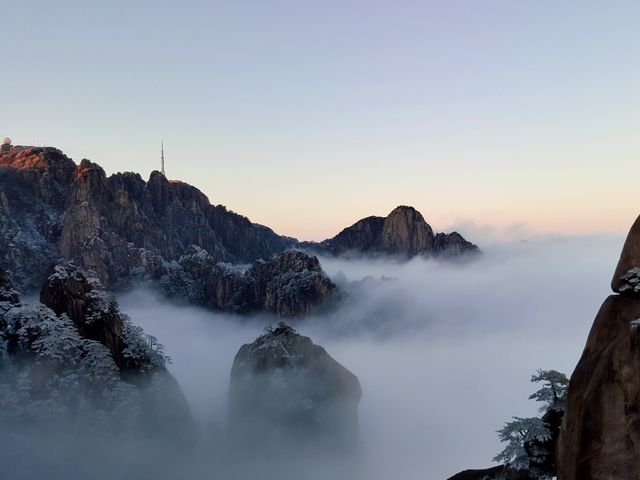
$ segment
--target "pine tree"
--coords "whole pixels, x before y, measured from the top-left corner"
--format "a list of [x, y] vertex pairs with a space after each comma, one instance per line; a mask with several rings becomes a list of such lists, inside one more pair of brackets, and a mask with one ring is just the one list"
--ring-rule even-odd
[[539, 412], [544, 413], [550, 410], [564, 411], [565, 407], [566, 397], [569, 381], [565, 374], [554, 370], [538, 370], [536, 374], [532, 376], [531, 381], [535, 383], [544, 382], [542, 388], [528, 397], [537, 401], [544, 402], [544, 405], [540, 407]]

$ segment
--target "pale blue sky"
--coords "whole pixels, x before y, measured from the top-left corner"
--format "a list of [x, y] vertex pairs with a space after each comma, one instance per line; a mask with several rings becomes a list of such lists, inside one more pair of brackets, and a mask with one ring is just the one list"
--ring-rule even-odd
[[422, 211], [436, 229], [490, 224], [500, 229], [523, 222], [536, 232], [624, 232], [640, 210], [640, 3], [633, 1], [293, 1], [215, 2], [137, 1], [119, 2], [0, 0], [0, 37], [5, 53], [0, 72], [0, 136], [10, 135], [16, 143], [56, 145], [77, 161], [85, 156], [103, 165], [107, 171], [136, 170], [146, 177], [159, 164], [159, 143], [164, 139], [168, 176], [197, 185], [215, 203], [221, 203], [285, 234], [317, 239], [329, 236], [362, 216], [388, 213], [396, 204], [412, 204]]

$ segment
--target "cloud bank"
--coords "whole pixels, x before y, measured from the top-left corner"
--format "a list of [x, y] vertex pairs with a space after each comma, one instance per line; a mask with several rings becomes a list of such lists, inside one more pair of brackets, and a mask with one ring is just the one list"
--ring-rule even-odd
[[[443, 479], [462, 469], [488, 466], [492, 457], [501, 449], [495, 431], [513, 415], [534, 415], [537, 406], [526, 398], [536, 388], [528, 380], [537, 368], [552, 368], [570, 373], [578, 359], [596, 311], [609, 290], [608, 284], [624, 239], [616, 237], [538, 237], [531, 240], [491, 245], [477, 261], [461, 265], [416, 259], [406, 263], [376, 260], [349, 260], [321, 258], [323, 267], [349, 296], [337, 312], [312, 316], [294, 323], [300, 333], [308, 335], [360, 378], [364, 394], [360, 409], [361, 440], [359, 474], [368, 479]], [[251, 342], [273, 318], [267, 316], [237, 317], [169, 303], [147, 290], [141, 289], [120, 296], [121, 308], [150, 333], [158, 337], [174, 360], [170, 368], [180, 383], [192, 407], [197, 422], [214, 430], [223, 426], [227, 404], [229, 374], [235, 353], [243, 343]], [[321, 461], [309, 468], [322, 477]]]

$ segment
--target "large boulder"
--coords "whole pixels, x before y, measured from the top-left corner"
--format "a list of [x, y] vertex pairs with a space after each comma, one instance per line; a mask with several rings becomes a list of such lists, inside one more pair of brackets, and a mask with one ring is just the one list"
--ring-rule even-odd
[[607, 298], [597, 314], [581, 357], [570, 379], [566, 409], [558, 443], [557, 454], [558, 479], [565, 480], [640, 480], [640, 299], [627, 289], [621, 279], [624, 273], [640, 267], [640, 224], [637, 220], [627, 238], [614, 278], [613, 288], [621, 293]]
[[250, 449], [275, 449], [295, 445], [311, 445], [334, 448], [343, 451], [349, 451], [357, 445], [357, 408], [362, 393], [357, 377], [335, 360], [321, 347], [314, 344], [310, 338], [297, 334], [293, 328], [281, 323], [276, 328], [272, 328], [253, 342], [242, 346], [236, 356], [232, 367], [229, 397], [229, 429], [232, 442]]
[[571, 377], [566, 410], [558, 447], [558, 478], [565, 480], [602, 479], [640, 479], [640, 331], [636, 322], [640, 317], [640, 299], [630, 298], [614, 294], [605, 301], [596, 317], [581, 358]]

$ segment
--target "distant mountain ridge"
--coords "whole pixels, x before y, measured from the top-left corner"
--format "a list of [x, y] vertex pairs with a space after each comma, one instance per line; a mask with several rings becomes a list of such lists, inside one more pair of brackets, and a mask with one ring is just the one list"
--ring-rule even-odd
[[212, 205], [206, 195], [192, 185], [167, 179], [162, 173], [153, 170], [147, 182], [138, 173], [126, 172], [108, 176], [100, 165], [83, 158], [78, 165], [57, 148], [2, 145], [0, 152], [0, 268], [8, 271], [17, 290], [33, 291], [42, 284], [51, 266], [68, 261], [93, 272], [108, 289], [118, 289], [142, 280], [153, 282], [168, 294], [214, 309], [235, 313], [248, 313], [262, 310], [281, 316], [301, 316], [330, 299], [340, 298], [337, 288], [322, 270], [318, 261], [310, 252], [338, 255], [351, 252], [411, 257], [416, 255], [452, 257], [479, 252], [478, 248], [456, 233], [437, 235], [413, 207], [399, 206], [388, 217], [368, 217], [345, 229], [335, 237], [320, 243], [304, 242], [281, 235], [219, 205]]
[[304, 241], [303, 246], [319, 253], [335, 255], [356, 254], [379, 254], [411, 258], [418, 255], [449, 258], [464, 255], [474, 255], [480, 253], [479, 248], [456, 232], [448, 233], [434, 233], [433, 229], [425, 220], [421, 213], [411, 206], [398, 206], [386, 217], [371, 216], [360, 220], [351, 226], [344, 229], [336, 236], [318, 243]]

